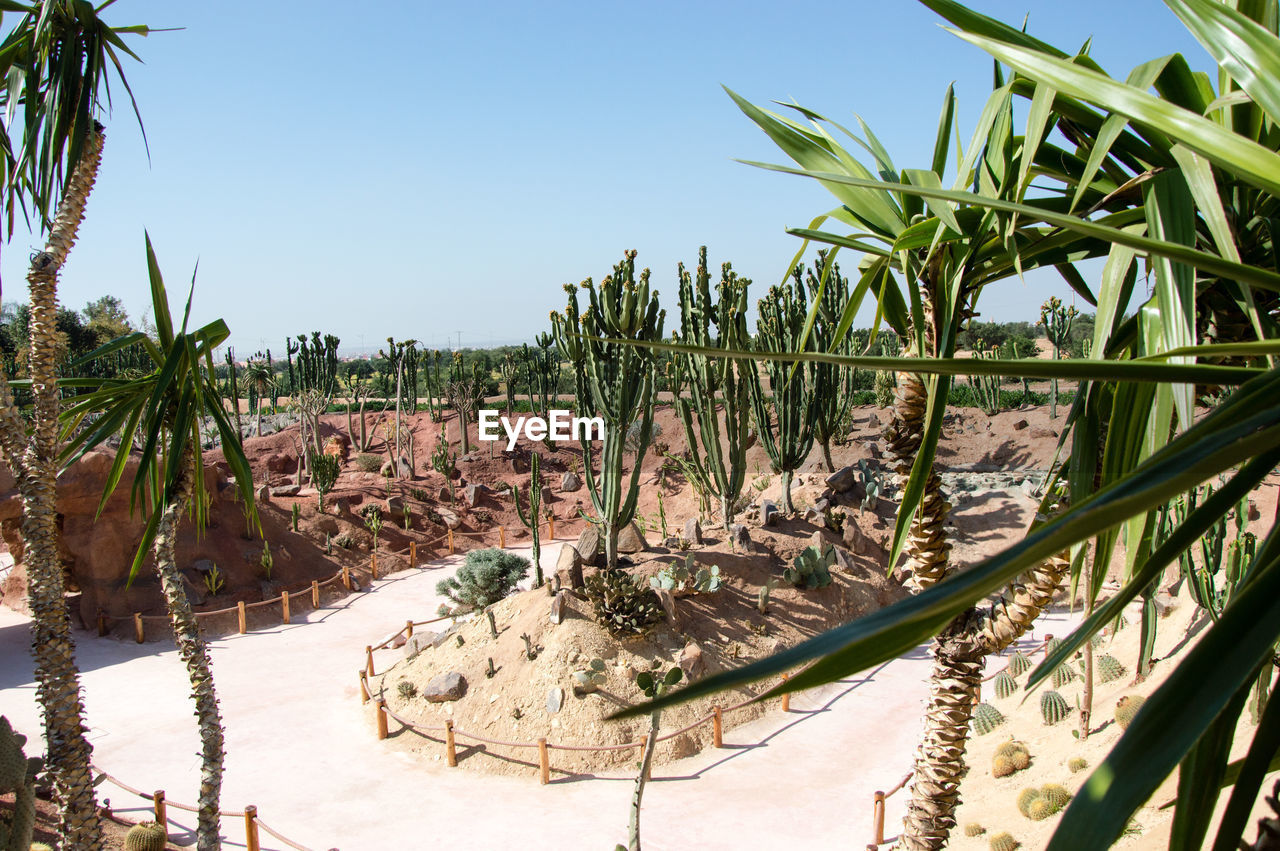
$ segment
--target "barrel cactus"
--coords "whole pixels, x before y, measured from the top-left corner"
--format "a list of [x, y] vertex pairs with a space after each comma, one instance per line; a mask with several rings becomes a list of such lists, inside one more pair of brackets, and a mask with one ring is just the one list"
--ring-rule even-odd
[[1004, 722], [1004, 716], [990, 704], [982, 703], [976, 706], [973, 715], [973, 728], [976, 734], [980, 736], [989, 733]]
[[1144, 697], [1137, 695], [1124, 695], [1117, 702], [1114, 715], [1117, 725], [1126, 730], [1145, 701]]
[[1031, 805], [1042, 797], [1039, 789], [1032, 787], [1022, 789], [1016, 800], [1018, 810], [1026, 817], [1030, 817], [1029, 812]]
[[1026, 812], [1027, 817], [1034, 821], [1041, 821], [1053, 815], [1056, 811], [1051, 802], [1042, 797], [1036, 797], [1030, 804]]
[[1048, 691], [1041, 695], [1041, 711], [1045, 724], [1053, 725], [1065, 719], [1070, 712], [1070, 707], [1063, 696], [1055, 691]]
[[1126, 669], [1115, 657], [1109, 654], [1105, 654], [1098, 657], [1095, 661], [1095, 666], [1100, 683], [1106, 683], [1122, 678], [1126, 673]]
[[1014, 851], [1021, 846], [1014, 837], [1005, 831], [992, 836], [989, 842], [990, 851]]
[[1055, 689], [1058, 689], [1071, 682], [1075, 677], [1075, 672], [1068, 663], [1063, 663], [1054, 669], [1052, 676], [1052, 682]]
[[985, 828], [980, 823], [972, 822], [965, 825], [964, 831], [966, 836], [971, 837], [980, 836], [986, 832]]
[[1030, 753], [1022, 743], [1010, 740], [998, 747], [993, 755], [992, 772], [993, 776], [997, 778], [1004, 777], [1025, 769], [1030, 765]]
[[994, 691], [997, 698], [1005, 699], [1015, 694], [1018, 689], [1017, 683], [1014, 677], [1006, 670], [999, 673], [994, 680]]
[[1088, 768], [1088, 761], [1083, 758], [1077, 757], [1069, 760], [1067, 766], [1069, 771], [1074, 774], [1079, 772]]
[[124, 847], [126, 851], [164, 851], [167, 841], [167, 836], [164, 827], [152, 821], [145, 821], [133, 826], [126, 835]]
[[1050, 783], [1041, 787], [1040, 792], [1041, 796], [1052, 804], [1056, 810], [1060, 810], [1068, 804], [1072, 797], [1069, 791], [1063, 785]]
[[1031, 659], [1019, 651], [1014, 653], [1010, 658], [1006, 669], [1009, 674], [1014, 677], [1018, 677], [1030, 670], [1033, 666]]

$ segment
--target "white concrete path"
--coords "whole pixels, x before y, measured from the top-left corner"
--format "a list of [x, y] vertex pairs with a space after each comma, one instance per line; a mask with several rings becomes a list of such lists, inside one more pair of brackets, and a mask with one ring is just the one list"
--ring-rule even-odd
[[[293, 618], [295, 623], [212, 640], [212, 658], [227, 731], [227, 764], [222, 800], [227, 811], [255, 804], [263, 822], [310, 849], [523, 849], [608, 848], [625, 841], [631, 778], [560, 780], [540, 787], [532, 770], [528, 777], [499, 777], [444, 765], [443, 759], [422, 763], [378, 743], [370, 714], [358, 698], [357, 679], [365, 644], [376, 644], [410, 619], [432, 618], [439, 603], [434, 585], [456, 567], [458, 558], [396, 575], [320, 611]], [[872, 792], [894, 785], [910, 768], [929, 667], [923, 648], [861, 676], [792, 698], [790, 715], [776, 712], [725, 733], [726, 745], [660, 768], [645, 793], [642, 835], [646, 850], [764, 848], [779, 840], [796, 849], [862, 848], [871, 840]], [[199, 776], [198, 741], [184, 670], [171, 643], [138, 644], [78, 633], [78, 654], [96, 765], [130, 785], [148, 791], [163, 788], [170, 800], [195, 803]], [[35, 742], [41, 729], [33, 684], [27, 618], [0, 609], [0, 711]], [[107, 783], [98, 790], [125, 817], [144, 819], [147, 803]], [[192, 815], [169, 809], [175, 841], [191, 844]], [[244, 847], [241, 820], [223, 819], [228, 848]], [[905, 796], [891, 798], [886, 832], [897, 832]], [[262, 849], [283, 850], [285, 845], [263, 834]], [[544, 547], [543, 564], [554, 565], [558, 547]]]

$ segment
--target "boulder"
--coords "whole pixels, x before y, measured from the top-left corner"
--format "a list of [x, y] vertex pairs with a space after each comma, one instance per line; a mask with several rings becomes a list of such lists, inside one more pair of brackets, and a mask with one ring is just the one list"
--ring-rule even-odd
[[437, 496], [437, 501], [441, 503], [447, 503], [452, 502], [453, 495], [451, 489], [447, 486], [441, 486], [438, 491]]
[[733, 524], [730, 529], [730, 538], [733, 549], [737, 552], [746, 553], [751, 551], [752, 544], [748, 528], [743, 524]]
[[573, 547], [579, 555], [582, 566], [598, 566], [603, 550], [602, 541], [599, 528], [592, 524], [588, 524], [581, 532], [577, 541]]
[[854, 519], [851, 517], [846, 519], [843, 529], [842, 538], [845, 545], [851, 552], [860, 555], [867, 555], [871, 542], [862, 531]]
[[683, 530], [683, 535], [684, 539], [695, 545], [699, 545], [703, 544], [702, 528], [697, 517], [688, 519], [685, 524]]
[[348, 457], [350, 444], [349, 438], [344, 434], [338, 433], [327, 438], [323, 446], [323, 452], [325, 455], [337, 457], [340, 461], [345, 463]]
[[619, 553], [632, 554], [643, 552], [649, 548], [643, 533], [636, 521], [632, 521], [618, 533], [617, 548]]
[[776, 521], [778, 514], [778, 507], [773, 501], [765, 499], [760, 502], [759, 509], [759, 522], [761, 526], [772, 526]]
[[706, 663], [703, 652], [697, 643], [692, 641], [682, 649], [678, 663], [680, 668], [684, 671], [685, 679], [692, 681], [702, 677], [706, 672]]
[[423, 690], [423, 696], [428, 702], [437, 703], [455, 701], [463, 697], [467, 690], [467, 683], [462, 674], [455, 672], [450, 672], [440, 675], [431, 680]]
[[270, 487], [264, 484], [255, 490], [255, 499], [257, 503], [264, 504], [270, 502], [271, 492]]
[[433, 642], [437, 633], [426, 631], [419, 631], [407, 639], [404, 645], [403, 652], [405, 660], [411, 660], [416, 657], [419, 653], [433, 646]]
[[581, 486], [581, 482], [578, 476], [573, 471], [566, 471], [561, 478], [560, 486], [561, 492], [576, 492]]
[[453, 511], [440, 505], [436, 511], [447, 528], [451, 530], [457, 530], [461, 525], [461, 521], [458, 515]]
[[561, 586], [575, 589], [583, 587], [584, 583], [583, 569], [583, 561], [574, 545], [563, 545], [561, 549], [555, 569], [555, 574], [559, 579]]
[[843, 468], [828, 476], [825, 483], [830, 490], [836, 493], [841, 493], [852, 489], [856, 481], [856, 467], [851, 465]]
[[549, 504], [553, 498], [553, 492], [549, 485], [543, 485], [540, 490], [540, 499], [542, 504]]
[[270, 490], [271, 497], [292, 497], [297, 496], [300, 492], [302, 488], [298, 485], [295, 484], [273, 487]]
[[487, 490], [485, 486], [480, 484], [473, 483], [467, 485], [463, 491], [463, 498], [466, 505], [470, 508], [475, 508], [479, 503], [481, 491]]

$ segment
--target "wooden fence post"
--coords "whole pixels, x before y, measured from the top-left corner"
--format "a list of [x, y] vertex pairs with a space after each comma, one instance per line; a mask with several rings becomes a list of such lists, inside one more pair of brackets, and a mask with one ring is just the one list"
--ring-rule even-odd
[[385, 700], [380, 698], [376, 701], [377, 729], [377, 736], [379, 740], [385, 740], [388, 736], [388, 725]]
[[141, 613], [134, 613], [134, 620], [135, 638], [137, 643], [142, 644], [145, 640], [145, 634], [143, 621]]
[[406, 625], [405, 630], [406, 639], [412, 637], [414, 633], [414, 624], [411, 619], [406, 621]]
[[370, 698], [370, 694], [367, 682], [367, 672], [363, 669], [358, 670], [358, 679], [362, 705], [367, 703]]
[[376, 549], [371, 556], [371, 578], [376, 581], [379, 577], [377, 554]]
[[246, 837], [246, 851], [260, 851], [258, 828], [256, 820], [257, 816], [257, 811], [256, 806], [250, 805], [245, 807], [244, 813]]
[[450, 555], [454, 554], [454, 534], [452, 529], [448, 529], [447, 532], [448, 547]]
[[352, 585], [349, 566], [344, 565], [342, 569], [342, 578], [345, 589], [348, 591], [352, 591]]
[[[782, 712], [790, 712], [790, 693], [784, 693], [781, 698], [782, 704]], [[784, 673], [782, 676], [782, 683], [785, 685], [789, 678], [788, 674]]]
[[366, 645], [366, 672], [368, 676], [374, 676], [375, 672], [372, 654], [372, 646]]
[[97, 614], [97, 628], [99, 637], [103, 637], [107, 635], [108, 629], [108, 624], [106, 615], [103, 609], [99, 608]]
[[454, 724], [452, 719], [446, 719], [445, 723], [446, 739], [446, 760], [449, 767], [457, 767], [456, 749], [454, 729]]
[[545, 785], [549, 784], [550, 776], [549, 757], [547, 740], [544, 736], [538, 739], [540, 766], [540, 784]]
[[163, 790], [158, 790], [153, 793], [153, 805], [155, 822], [165, 832], [166, 840], [168, 836], [165, 794]]
[[504, 549], [506, 548], [506, 544], [505, 527], [501, 526], [500, 525], [499, 530], [500, 548]]
[[290, 601], [288, 593], [285, 591], [281, 591], [282, 619], [284, 624], [290, 624]]
[[717, 705], [713, 707], [713, 742], [715, 748], [723, 748], [722, 708]]
[[1049, 646], [1052, 641], [1054, 637], [1053, 634], [1046, 634], [1044, 640], [1044, 656], [1046, 659], [1049, 655]]
[[409, 568], [416, 568], [417, 562], [416, 541], [410, 541], [410, 561]]
[[884, 843], [885, 801], [886, 797], [884, 791], [876, 791], [874, 794], [873, 813], [874, 827], [874, 841], [877, 846]]
[[318, 581], [314, 580], [313, 579], [311, 587], [313, 609], [320, 609], [320, 590]]
[[247, 630], [246, 621], [246, 605], [244, 601], [239, 601], [237, 605], [238, 629], [240, 634], [245, 634]]

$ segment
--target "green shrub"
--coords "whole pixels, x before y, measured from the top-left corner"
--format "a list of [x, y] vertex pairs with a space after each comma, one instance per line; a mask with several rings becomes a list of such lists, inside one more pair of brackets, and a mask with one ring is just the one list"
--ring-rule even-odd
[[470, 551], [455, 576], [444, 579], [437, 584], [436, 591], [457, 604], [451, 612], [462, 612], [481, 609], [504, 598], [515, 589], [519, 581], [527, 575], [530, 564], [527, 559], [495, 548]]
[[383, 460], [381, 456], [374, 454], [358, 454], [355, 459], [355, 464], [358, 471], [369, 473], [375, 473], [379, 472], [382, 466]]

